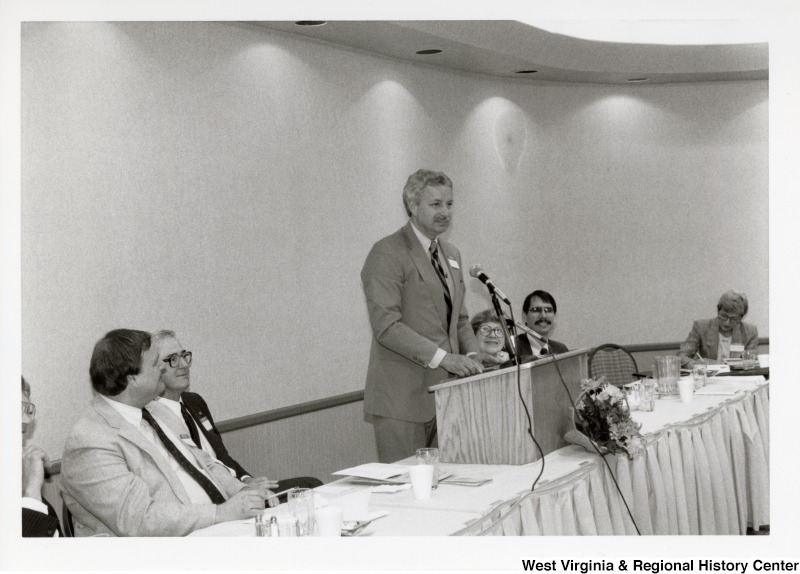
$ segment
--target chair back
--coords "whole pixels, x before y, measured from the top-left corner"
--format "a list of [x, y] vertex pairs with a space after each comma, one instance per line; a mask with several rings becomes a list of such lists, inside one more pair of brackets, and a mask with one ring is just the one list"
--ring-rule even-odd
[[65, 537], [74, 537], [74, 526], [73, 517], [67, 506], [65, 502], [62, 501], [62, 510], [63, 532]]
[[635, 374], [638, 370], [635, 359], [625, 348], [615, 344], [604, 344], [594, 349], [588, 358], [589, 371], [591, 378], [597, 378], [604, 375], [609, 383], [620, 386], [630, 383], [637, 379]]

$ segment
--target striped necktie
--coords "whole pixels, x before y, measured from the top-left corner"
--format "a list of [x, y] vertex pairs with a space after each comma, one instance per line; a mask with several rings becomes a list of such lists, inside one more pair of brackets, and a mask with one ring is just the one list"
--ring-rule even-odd
[[450, 324], [450, 320], [452, 313], [452, 302], [450, 292], [447, 281], [447, 276], [442, 266], [438, 256], [438, 242], [434, 239], [429, 246], [432, 265], [436, 271], [444, 291], [444, 297], [447, 308], [447, 317], [448, 331]]
[[168, 451], [188, 474], [201, 486], [214, 504], [221, 504], [226, 501], [225, 497], [216, 486], [185, 457], [175, 445], [166, 435], [163, 430], [148, 410], [143, 408], [142, 411], [142, 417], [155, 431], [162, 443]]

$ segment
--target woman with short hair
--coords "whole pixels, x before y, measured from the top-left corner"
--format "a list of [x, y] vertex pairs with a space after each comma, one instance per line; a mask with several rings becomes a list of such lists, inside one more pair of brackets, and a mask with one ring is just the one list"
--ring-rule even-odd
[[740, 291], [729, 290], [721, 296], [717, 305], [717, 318], [694, 321], [690, 334], [681, 346], [680, 354], [682, 366], [691, 366], [703, 360], [721, 361], [727, 358], [740, 357], [744, 350], [758, 351], [758, 334], [756, 326], [742, 321], [748, 310], [747, 296]]
[[508, 353], [504, 351], [505, 343], [505, 337], [500, 320], [494, 311], [487, 309], [475, 315], [470, 322], [479, 344], [480, 352], [487, 355], [493, 356], [502, 361], [506, 361], [510, 358]]

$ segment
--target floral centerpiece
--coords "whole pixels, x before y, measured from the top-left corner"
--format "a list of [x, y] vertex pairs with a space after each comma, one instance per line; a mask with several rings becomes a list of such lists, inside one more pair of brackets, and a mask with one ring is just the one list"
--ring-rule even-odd
[[639, 431], [641, 424], [632, 420], [624, 393], [617, 387], [607, 382], [605, 376], [595, 379], [581, 380], [582, 392], [575, 405], [574, 418], [576, 430], [568, 432], [565, 438], [569, 441], [594, 450], [587, 442], [587, 438], [594, 442], [600, 452], [613, 454], [624, 453], [632, 459], [640, 455], [644, 449], [641, 435]]

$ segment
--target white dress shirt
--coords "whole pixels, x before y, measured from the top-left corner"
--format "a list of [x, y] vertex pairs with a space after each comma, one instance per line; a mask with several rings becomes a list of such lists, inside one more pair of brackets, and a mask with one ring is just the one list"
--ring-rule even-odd
[[[426, 253], [430, 254], [430, 247], [433, 240], [424, 235], [411, 221], [411, 227]], [[428, 367], [432, 369], [438, 368], [447, 353], [444, 349], [438, 348]], [[455, 288], [451, 273], [448, 272], [446, 278], [451, 297]], [[444, 261], [445, 257], [440, 247], [437, 254], [444, 270], [449, 269], [449, 265]], [[478, 353], [473, 352], [466, 355], [473, 356]], [[455, 310], [457, 316], [460, 310]]]
[[[236, 472], [222, 463], [217, 457], [215, 452], [212, 446], [200, 429], [200, 422], [195, 420], [193, 416], [192, 419], [196, 424], [201, 443], [199, 447], [213, 458], [215, 459], [217, 463], [225, 467], [230, 472], [232, 476], [236, 477]], [[168, 408], [177, 416], [179, 420], [184, 421], [181, 409], [182, 400], [176, 401], [161, 396], [157, 401]]]
[[535, 356], [540, 356], [542, 353], [542, 349], [547, 349], [546, 353], [550, 353], [549, 345], [543, 340], [526, 333], [529, 342], [531, 347], [532, 353]]
[[[189, 475], [165, 447], [151, 426], [142, 420], [141, 409], [115, 401], [103, 395], [99, 395], [105, 400], [127, 421], [140, 431], [147, 440], [152, 443], [169, 463], [170, 467], [180, 480], [193, 504], [208, 504], [212, 502], [205, 490]], [[202, 468], [188, 449], [170, 430], [166, 425], [160, 424], [165, 434], [178, 448], [185, 457], [201, 472], [214, 482], [207, 472]], [[158, 418], [154, 416], [159, 423]]]

